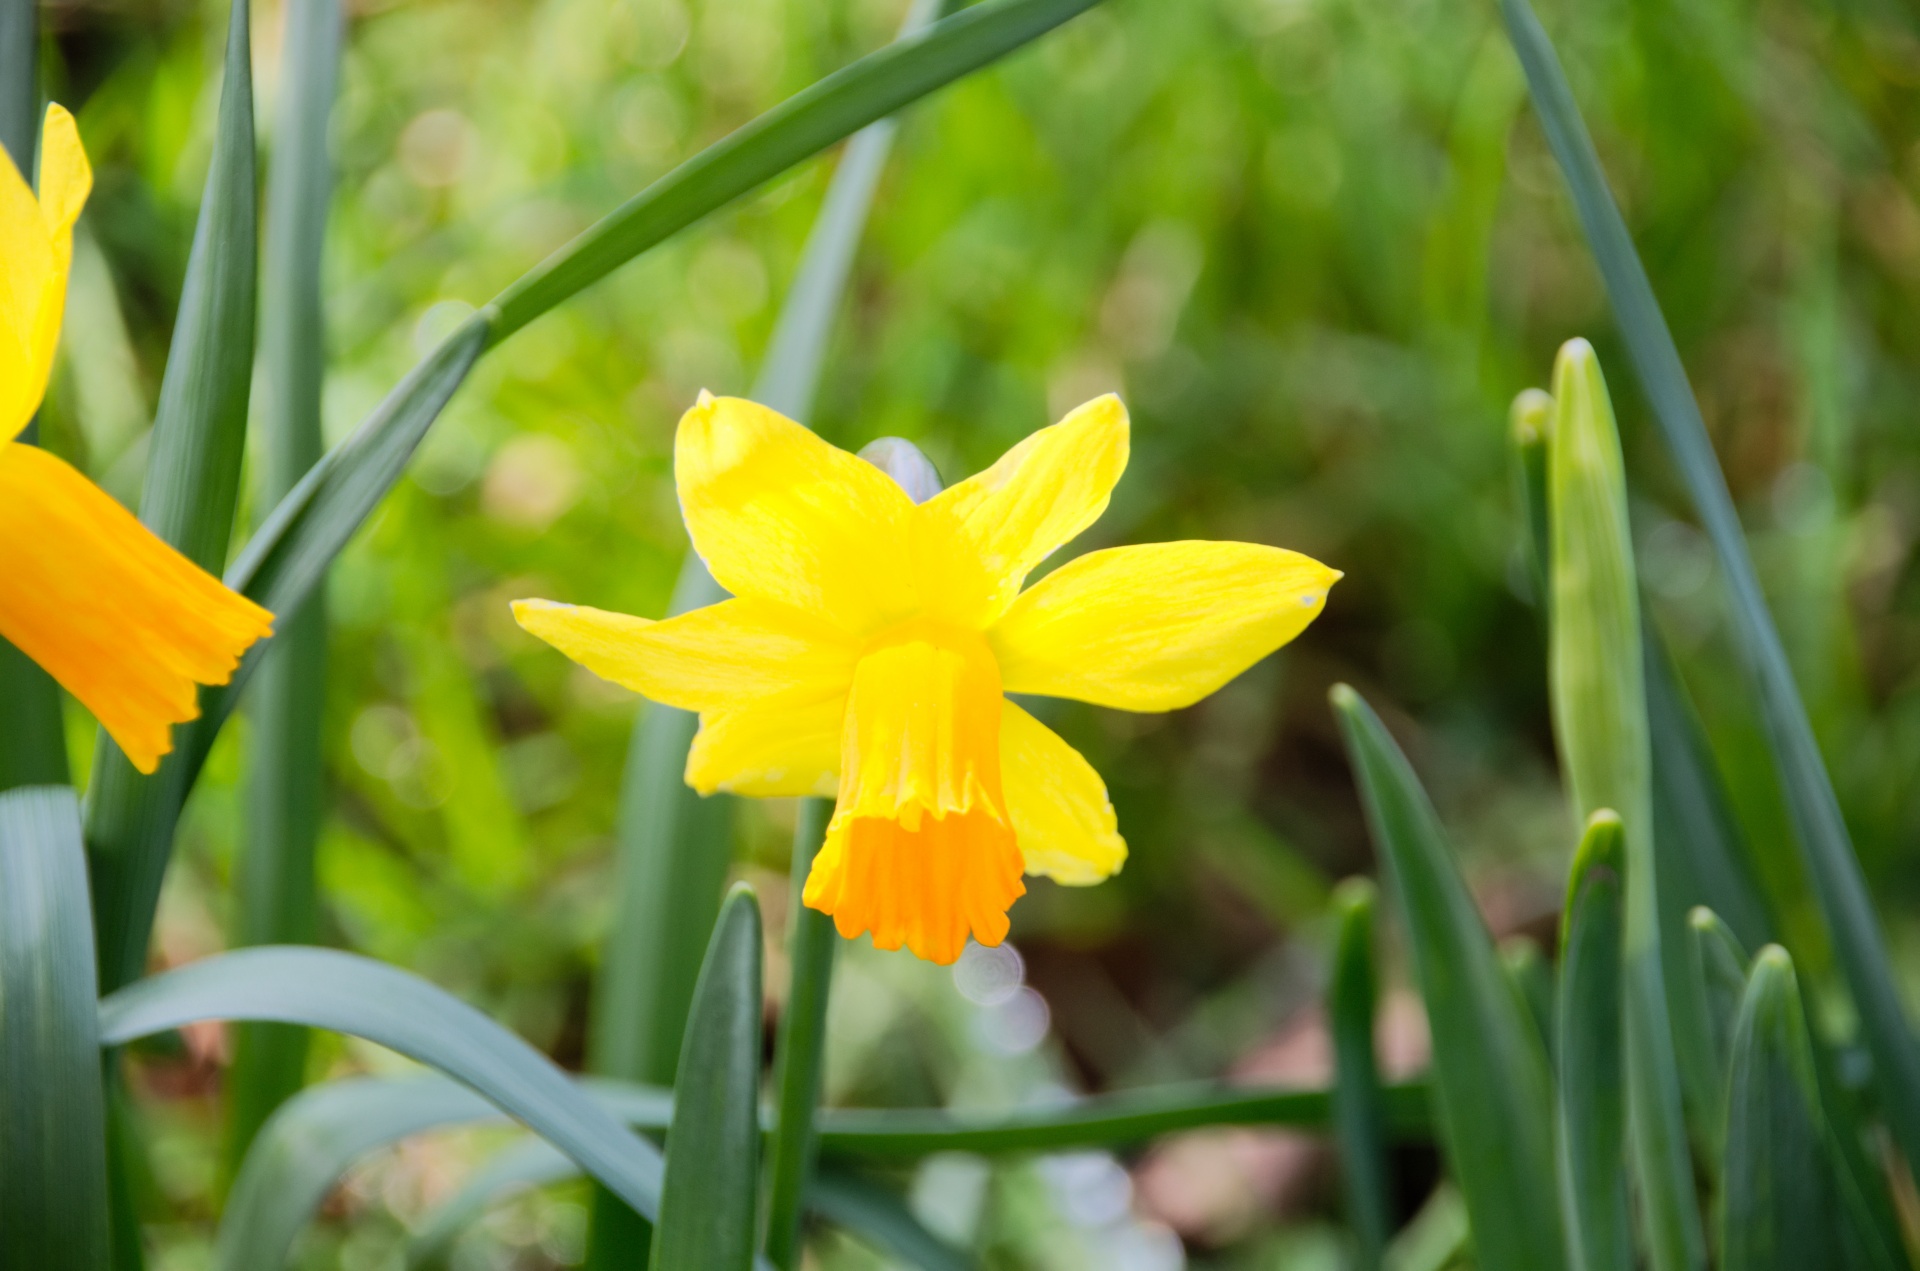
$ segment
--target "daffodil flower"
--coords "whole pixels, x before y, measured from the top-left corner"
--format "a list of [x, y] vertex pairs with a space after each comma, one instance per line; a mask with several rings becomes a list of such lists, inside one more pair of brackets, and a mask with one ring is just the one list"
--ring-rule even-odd
[[230, 590], [143, 526], [138, 519], [68, 464], [44, 450], [16, 441], [40, 405], [50, 374], [64, 311], [75, 223], [91, 189], [91, 170], [70, 113], [53, 104], [43, 125], [38, 198], [13, 163], [0, 158], [0, 634], [40, 665], [92, 712], [136, 767], [150, 773], [172, 746], [171, 726], [198, 715], [196, 684], [225, 684], [246, 648], [271, 632], [271, 614]]
[[1290, 550], [1237, 542], [1178, 542], [1091, 551], [1022, 590], [1029, 572], [1100, 517], [1129, 457], [1128, 416], [1117, 397], [1102, 397], [1023, 441], [987, 470], [919, 503], [880, 469], [754, 402], [705, 396], [679, 423], [674, 471], [692, 545], [733, 598], [661, 622], [536, 599], [513, 606], [521, 626], [595, 672], [657, 701], [701, 714], [685, 776], [696, 789], [762, 796], [837, 795], [838, 805], [803, 892], [806, 905], [832, 915], [841, 934], [949, 964], [971, 936], [986, 946], [1003, 941], [1026, 872], [1074, 885], [1096, 883], [1119, 870], [1128, 854], [1103, 782], [1083, 756], [1004, 694], [1063, 697], [1131, 711], [1167, 712], [1196, 702], [1299, 633], [1321, 610], [1338, 572]]

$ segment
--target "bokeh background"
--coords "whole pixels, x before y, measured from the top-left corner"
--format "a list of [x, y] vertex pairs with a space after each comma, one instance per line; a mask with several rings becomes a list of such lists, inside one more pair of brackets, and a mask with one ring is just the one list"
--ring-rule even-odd
[[[1013, 954], [973, 954], [954, 972], [852, 946], [840, 960], [827, 1085], [834, 1103], [981, 1106], [1193, 1076], [1323, 1080], [1323, 904], [1332, 883], [1373, 864], [1324, 693], [1346, 679], [1389, 714], [1453, 830], [1496, 929], [1547, 934], [1572, 840], [1547, 724], [1543, 645], [1512, 494], [1505, 410], [1576, 334], [1597, 344], [1623, 421], [1643, 579], [1758, 852], [1766, 889], [1824, 974], [1763, 746], [1725, 639], [1714, 566], [1657, 445], [1508, 46], [1484, 0], [1113, 0], [1026, 51], [911, 110], [880, 192], [812, 425], [849, 449], [889, 433], [917, 441], [952, 481], [1090, 396], [1117, 389], [1134, 411], [1134, 460], [1108, 514], [1075, 548], [1188, 537], [1242, 538], [1302, 550], [1347, 571], [1323, 617], [1296, 643], [1193, 710], [1147, 717], [1063, 704], [1047, 716], [1105, 775], [1133, 854], [1122, 876], [1092, 891], [1037, 884], [1014, 911]], [[516, 631], [506, 602], [537, 595], [658, 617], [687, 546], [670, 482], [672, 427], [699, 390], [746, 391], [831, 170], [825, 160], [716, 216], [530, 328], [482, 365], [331, 579], [323, 938], [417, 970], [476, 1003], [570, 1066], [581, 1059], [591, 978], [610, 917], [613, 809], [637, 702]], [[1914, 840], [1920, 825], [1920, 428], [1920, 33], [1910, 9], [1881, 1], [1551, 0], [1542, 7], [1699, 392], [1904, 974], [1920, 979]], [[355, 4], [333, 133], [339, 176], [327, 253], [329, 439], [339, 439], [471, 307], [679, 160], [892, 35], [902, 0], [363, 0]], [[50, 95], [75, 109], [99, 179], [79, 237], [63, 365], [43, 418], [48, 443], [133, 503], [211, 139], [225, 7], [195, 0], [54, 0], [45, 7]], [[1167, 1142], [1143, 1157], [928, 1162], [912, 1187], [932, 1226], [973, 1236], [1006, 1268], [1337, 1267], [1335, 1177], [1310, 1142], [1224, 1130]], [[204, 1266], [225, 1177], [219, 1123], [225, 1035], [209, 1028], [138, 1059], [135, 1093], [153, 1145], [144, 1201], [166, 1271]], [[310, 1267], [397, 1268], [409, 1228], [500, 1136], [426, 1138], [361, 1166], [303, 1248]], [[229, 727], [191, 809], [159, 921], [159, 957], [178, 962], [223, 948], [248, 732]], [[584, 1193], [563, 1188], [509, 1204], [462, 1240], [457, 1266], [548, 1268], [580, 1257]], [[738, 817], [737, 874], [761, 885], [779, 996], [791, 806], [768, 801]], [[282, 36], [278, 3], [260, 0], [254, 54], [267, 161]], [[1402, 994], [1388, 1007], [1388, 1061], [1404, 1073], [1423, 1061], [1423, 1022]], [[314, 1073], [394, 1069], [394, 1058], [331, 1038], [315, 1049]], [[843, 1242], [819, 1249], [823, 1267], [879, 1267], [875, 1255]], [[1398, 1161], [1411, 1206], [1434, 1165]]]

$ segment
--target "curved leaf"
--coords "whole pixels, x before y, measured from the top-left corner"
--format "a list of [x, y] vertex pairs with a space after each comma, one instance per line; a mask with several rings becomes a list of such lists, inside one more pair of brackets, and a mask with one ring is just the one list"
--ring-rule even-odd
[[78, 804], [66, 787], [27, 787], [0, 794], [0, 1266], [66, 1271], [97, 1271], [109, 1265], [105, 1122], [96, 1021], [89, 1005], [95, 993], [95, 974], [85, 862]]
[[1478, 1264], [1486, 1271], [1550, 1271], [1566, 1264], [1556, 1189], [1551, 1086], [1540, 1036], [1505, 977], [1490, 936], [1458, 870], [1439, 820], [1406, 760], [1371, 709], [1352, 689], [1340, 684], [1330, 694], [1357, 778], [1369, 827], [1405, 920], [1417, 975], [1432, 1028], [1434, 1085], [1446, 1154], [1470, 1215]]
[[653, 1237], [652, 1264], [664, 1268], [711, 1268], [715, 1271], [747, 1271], [754, 1262], [760, 1139], [758, 1108], [763, 1000], [761, 991], [762, 937], [758, 906], [750, 889], [740, 884], [724, 904], [699, 977], [680, 1062], [664, 1183]]
[[812, 1179], [807, 1192], [807, 1208], [817, 1215], [864, 1238], [891, 1257], [923, 1271], [966, 1271], [975, 1265], [973, 1259], [926, 1229], [896, 1194], [871, 1181], [853, 1175], [828, 1172]]
[[102, 1044], [115, 1045], [204, 1019], [261, 1020], [304, 1025], [348, 1033], [388, 1047], [457, 1078], [567, 1152], [591, 1174], [642, 1213], [652, 1214], [659, 1199], [662, 1168], [658, 1150], [633, 1134], [574, 1085], [550, 1060], [473, 1008], [418, 977], [356, 955], [321, 949], [262, 947], [216, 956], [142, 981], [114, 993], [99, 1004]]
[[451, 1198], [439, 1206], [407, 1247], [406, 1266], [422, 1271], [446, 1266], [460, 1235], [494, 1204], [521, 1193], [580, 1177], [578, 1165], [542, 1139], [526, 1138], [503, 1149], [482, 1165]]

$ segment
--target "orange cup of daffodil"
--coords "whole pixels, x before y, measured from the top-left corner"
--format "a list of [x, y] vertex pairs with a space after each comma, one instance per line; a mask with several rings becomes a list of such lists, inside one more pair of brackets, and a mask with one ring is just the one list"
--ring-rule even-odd
[[43, 126], [38, 197], [12, 163], [0, 157], [0, 634], [32, 659], [90, 710], [138, 770], [151, 773], [172, 746], [171, 727], [198, 716], [197, 685], [227, 683], [247, 647], [271, 632], [271, 614], [228, 588], [144, 527], [138, 519], [63, 460], [17, 439], [36, 413], [46, 389], [61, 329], [71, 262], [73, 227], [91, 189], [91, 170], [70, 113], [54, 104]]
[[1132, 711], [1167, 711], [1195, 703], [1298, 634], [1320, 613], [1338, 572], [1293, 551], [1237, 542], [1178, 542], [1092, 551], [1022, 590], [1029, 572], [1100, 517], [1129, 457], [1128, 415], [1117, 397], [1101, 397], [1019, 444], [989, 469], [918, 504], [882, 470], [751, 401], [704, 396], [678, 425], [675, 468], [680, 501], [694, 547], [732, 599], [660, 622], [539, 599], [514, 604], [520, 625], [603, 677], [701, 717], [686, 776], [701, 793], [837, 796], [838, 805], [803, 892], [806, 905], [832, 915], [841, 934], [949, 964], [971, 937], [990, 946], [1003, 940], [1026, 873], [1087, 885], [1115, 874], [1128, 854], [1102, 780], [1082, 756], [1005, 693], [1064, 697]]

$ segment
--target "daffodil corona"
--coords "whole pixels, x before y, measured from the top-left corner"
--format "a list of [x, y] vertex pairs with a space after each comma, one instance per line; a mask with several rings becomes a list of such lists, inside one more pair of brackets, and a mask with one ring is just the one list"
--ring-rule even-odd
[[92, 712], [137, 768], [150, 773], [172, 746], [171, 726], [198, 715], [196, 685], [228, 681], [245, 649], [271, 631], [271, 614], [228, 589], [143, 526], [134, 516], [60, 458], [16, 440], [35, 414], [46, 389], [63, 316], [75, 223], [91, 188], [91, 171], [70, 113], [57, 105], [49, 107], [43, 129], [38, 197], [12, 163], [0, 157], [0, 634], [40, 665]]
[[880, 469], [758, 404], [704, 395], [678, 426], [675, 466], [681, 506], [695, 548], [732, 599], [661, 622], [536, 599], [514, 605], [520, 625], [595, 672], [657, 701], [701, 714], [686, 779], [703, 793], [837, 796], [837, 808], [804, 890], [805, 904], [832, 915], [841, 934], [949, 964], [970, 936], [990, 946], [1003, 940], [1026, 873], [1087, 885], [1113, 875], [1128, 854], [1103, 783], [1084, 757], [1004, 694], [1064, 697], [1132, 711], [1167, 711], [1196, 702], [1299, 633], [1321, 610], [1338, 572], [1293, 551], [1236, 542], [1179, 542], [1091, 551], [1022, 590], [1030, 571], [1099, 518], [1128, 460], [1128, 416], [1117, 397], [1102, 397], [1022, 442], [989, 469], [918, 504]]

